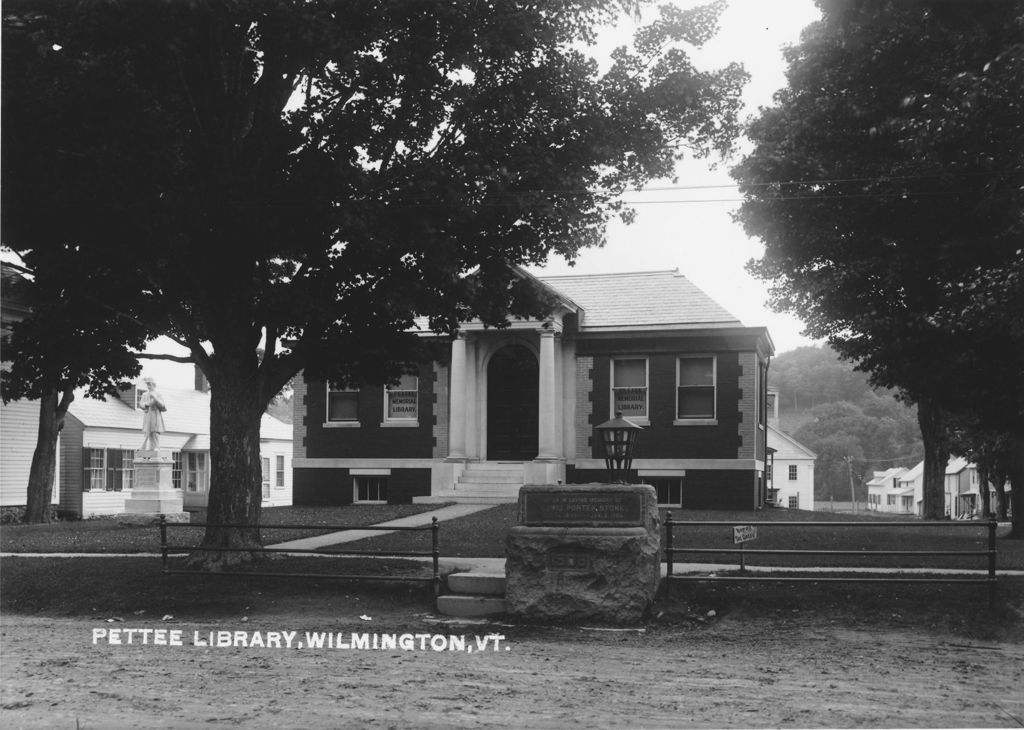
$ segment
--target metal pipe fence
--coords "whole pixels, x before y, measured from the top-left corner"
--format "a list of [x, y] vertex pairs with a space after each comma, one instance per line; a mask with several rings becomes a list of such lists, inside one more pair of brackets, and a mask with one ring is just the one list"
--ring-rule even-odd
[[[440, 593], [441, 582], [439, 564], [439, 520], [434, 516], [430, 525], [418, 526], [319, 525], [313, 526], [270, 524], [259, 525], [259, 529], [277, 529], [340, 532], [355, 530], [382, 532], [403, 531], [431, 532], [431, 549], [427, 551], [337, 550], [298, 548], [265, 548], [189, 546], [172, 545], [168, 544], [168, 528], [211, 528], [246, 529], [252, 526], [211, 523], [169, 523], [161, 513], [159, 522], [162, 574], [180, 574], [241, 577], [275, 577], [404, 582], [423, 582], [432, 584], [436, 595]], [[337, 557], [430, 557], [432, 561], [432, 577], [398, 576], [371, 574], [308, 573], [298, 572], [246, 571], [201, 572], [195, 570], [171, 569], [169, 565], [169, 555], [189, 554], [193, 552], [242, 552], [265, 554], [311, 555]]]
[[[670, 593], [672, 581], [711, 582], [841, 583], [942, 583], [987, 585], [990, 609], [995, 605], [997, 577], [996, 521], [976, 522], [915, 521], [895, 522], [850, 521], [846, 522], [816, 521], [754, 521], [741, 523], [726, 521], [674, 521], [668, 511], [665, 522], [665, 541], [663, 551], [666, 556], [666, 594]], [[673, 530], [680, 525], [727, 526], [735, 528], [748, 526], [838, 528], [853, 528], [866, 529], [900, 527], [912, 528], [935, 527], [946, 529], [983, 528], [987, 530], [987, 550], [823, 550], [785, 549], [746, 549], [743, 541], [738, 548], [676, 548], [673, 543]], [[935, 576], [921, 577], [891, 576], [885, 577], [861, 575], [808, 577], [784, 576], [771, 574], [731, 576], [709, 575], [680, 575], [674, 573], [675, 555], [684, 553], [697, 554], [724, 554], [737, 556], [737, 567], [741, 573], [746, 573], [746, 557], [758, 555], [807, 556], [909, 556], [922, 557], [945, 556], [973, 556], [986, 558], [988, 574], [984, 577], [953, 577]], [[815, 570], [827, 570], [830, 566], [776, 566], [794, 570], [805, 567]], [[884, 570], [883, 566], [869, 565], [860, 568]]]

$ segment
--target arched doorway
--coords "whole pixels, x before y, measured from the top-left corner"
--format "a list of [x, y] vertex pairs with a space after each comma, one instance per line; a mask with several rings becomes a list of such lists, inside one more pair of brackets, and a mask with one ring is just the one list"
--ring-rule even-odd
[[491, 359], [487, 369], [487, 460], [527, 461], [536, 458], [538, 453], [538, 412], [539, 380], [537, 359], [529, 349], [520, 345], [511, 345], [498, 350]]

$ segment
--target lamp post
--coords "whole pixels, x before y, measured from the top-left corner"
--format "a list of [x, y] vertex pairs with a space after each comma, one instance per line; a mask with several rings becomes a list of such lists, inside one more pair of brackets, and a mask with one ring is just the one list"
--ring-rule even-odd
[[[638, 435], [642, 428], [627, 419], [623, 418], [621, 412], [617, 412], [615, 418], [595, 427], [601, 437], [604, 450], [606, 466], [610, 483], [625, 483], [621, 477], [631, 468], [632, 460]], [[621, 479], [616, 480], [617, 473]]]

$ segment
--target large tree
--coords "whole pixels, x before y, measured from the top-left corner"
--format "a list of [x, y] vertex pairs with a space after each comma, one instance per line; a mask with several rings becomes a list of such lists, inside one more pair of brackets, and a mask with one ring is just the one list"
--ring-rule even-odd
[[[35, 53], [19, 61], [54, 88], [54, 76], [96, 93], [74, 95], [82, 125], [54, 145], [48, 119], [38, 118], [40, 87], [19, 84], [17, 99], [5, 88], [6, 141], [16, 135], [27, 180], [40, 157], [50, 165], [42, 183], [18, 198], [27, 219], [45, 209], [46, 177], [84, 168], [95, 173], [75, 241], [100, 264], [121, 270], [160, 311], [152, 325], [186, 345], [212, 385], [210, 521], [247, 525], [243, 530], [207, 529], [205, 547], [257, 546], [260, 497], [259, 421], [268, 402], [297, 371], [347, 382], [387, 378], [420, 356], [415, 316], [432, 332], [448, 333], [473, 313], [496, 325], [511, 311], [536, 312], [537, 297], [513, 281], [509, 265], [543, 263], [552, 250], [571, 258], [583, 247], [600, 244], [609, 217], [628, 214], [616, 200], [623, 190], [672, 173], [681, 154], [705, 155], [728, 149], [735, 135], [744, 71], [734, 64], [713, 73], [694, 69], [684, 47], [700, 45], [712, 35], [723, 4], [683, 11], [669, 7], [603, 70], [583, 52], [599, 28], [616, 20], [623, 5], [616, 1], [476, 2], [385, 0], [216, 0], [148, 3], [112, 2], [5, 3], [5, 33], [32, 39]], [[230, 556], [215, 554], [207, 564], [214, 567]], [[10, 240], [18, 251], [34, 244]]]
[[[1013, 434], [1024, 451], [1024, 394], [1018, 377], [1024, 366], [1019, 310], [1005, 305], [1021, 301], [1021, 261], [1024, 130], [1020, 92], [1024, 62], [1021, 43], [1024, 13], [1020, 0], [959, 4], [932, 0], [819, 0], [823, 18], [805, 29], [800, 44], [787, 50], [788, 85], [748, 128], [755, 150], [733, 171], [746, 197], [739, 214], [747, 231], [765, 241], [765, 256], [751, 264], [752, 272], [771, 283], [772, 306], [801, 315], [813, 336], [827, 338], [839, 353], [870, 373], [873, 383], [897, 389], [917, 405], [926, 448], [925, 515], [936, 518], [943, 514], [942, 478], [947, 444], [946, 414], [969, 411], [996, 432]], [[1024, 489], [1023, 461], [1012, 476], [1015, 491]], [[1024, 537], [1024, 517], [1014, 509], [1014, 535]]]

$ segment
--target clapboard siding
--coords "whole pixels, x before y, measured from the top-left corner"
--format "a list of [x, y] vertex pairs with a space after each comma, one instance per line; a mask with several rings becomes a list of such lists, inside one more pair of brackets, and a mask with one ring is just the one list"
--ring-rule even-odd
[[[5, 405], [0, 405], [0, 420], [3, 424], [3, 436], [0, 440], [0, 506], [24, 506], [26, 502], [26, 493], [32, 458], [36, 445], [40, 405], [38, 401], [18, 401]], [[61, 464], [58, 458], [53, 491], [53, 504], [59, 504], [59, 488], [61, 476]], [[58, 440], [58, 455], [60, 451], [60, 441]]]

